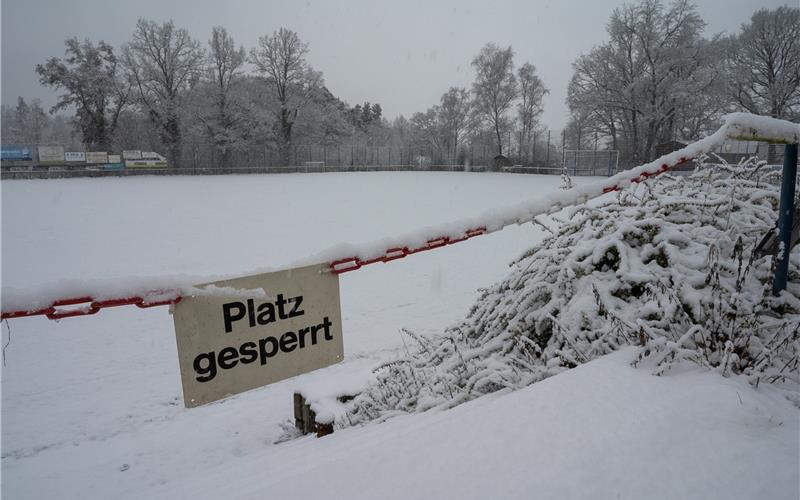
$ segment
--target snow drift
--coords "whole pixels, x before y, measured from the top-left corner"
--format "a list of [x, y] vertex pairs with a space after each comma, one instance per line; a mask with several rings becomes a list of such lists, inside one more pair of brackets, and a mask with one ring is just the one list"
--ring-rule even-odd
[[322, 439], [306, 437], [250, 457], [229, 457], [213, 468], [203, 468], [188, 479], [155, 485], [144, 494], [140, 488], [125, 497], [214, 499], [223, 498], [382, 499], [616, 499], [798, 499], [798, 465], [797, 444], [798, 411], [771, 390], [749, 391], [741, 380], [725, 379], [696, 371], [659, 379], [627, 366], [636, 353], [626, 349], [510, 394], [497, 393], [470, 402], [447, 412], [427, 413], [393, 419], [383, 425], [344, 429]]
[[771, 296], [772, 257], [756, 258], [753, 251], [760, 237], [774, 225], [779, 198], [779, 173], [752, 162], [734, 166], [702, 164], [693, 175], [685, 178], [665, 176], [602, 199], [593, 206], [577, 206], [551, 235], [517, 261], [507, 279], [484, 291], [466, 319], [433, 339], [404, 331], [414, 347], [404, 357], [378, 367], [376, 381], [352, 402], [349, 411], [337, 420], [340, 426], [435, 408], [446, 408], [504, 388], [520, 388], [629, 345], [641, 346], [636, 363], [645, 365], [660, 375], [686, 360], [726, 375], [742, 375], [755, 386], [767, 382], [789, 389], [786, 394], [797, 403], [800, 314], [800, 260], [796, 251], [791, 254], [789, 289], [778, 297]]

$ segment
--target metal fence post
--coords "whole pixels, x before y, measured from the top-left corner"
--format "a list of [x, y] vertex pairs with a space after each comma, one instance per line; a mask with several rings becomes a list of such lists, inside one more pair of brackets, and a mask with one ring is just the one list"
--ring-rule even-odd
[[773, 283], [773, 294], [777, 295], [786, 288], [789, 265], [789, 257], [791, 246], [791, 237], [793, 222], [796, 174], [797, 176], [798, 143], [785, 145], [784, 155], [780, 204], [778, 221], [779, 241], [778, 260]]
[[548, 129], [547, 136], [547, 145], [546, 156], [545, 167], [549, 169], [550, 163], [549, 165], [550, 151], [550, 137], [551, 133]]

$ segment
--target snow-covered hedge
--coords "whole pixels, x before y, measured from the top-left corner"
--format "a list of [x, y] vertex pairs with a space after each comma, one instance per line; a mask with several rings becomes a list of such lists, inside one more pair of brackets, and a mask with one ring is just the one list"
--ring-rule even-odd
[[642, 346], [638, 362], [661, 375], [679, 363], [689, 361], [727, 375], [740, 373], [755, 385], [776, 382], [797, 388], [800, 343], [800, 254], [792, 251], [788, 291], [777, 298], [771, 295], [772, 257], [754, 258], [753, 250], [761, 237], [775, 224], [779, 193], [775, 180], [780, 174], [752, 163], [733, 166], [724, 164], [703, 164], [689, 177], [662, 176], [588, 206], [573, 207], [568, 217], [543, 242], [514, 263], [508, 278], [484, 291], [465, 320], [431, 339], [406, 331], [409, 347], [406, 356], [377, 369], [377, 380], [353, 401], [350, 411], [337, 424], [349, 425], [402, 413], [449, 407], [502, 388], [520, 388], [630, 344]]

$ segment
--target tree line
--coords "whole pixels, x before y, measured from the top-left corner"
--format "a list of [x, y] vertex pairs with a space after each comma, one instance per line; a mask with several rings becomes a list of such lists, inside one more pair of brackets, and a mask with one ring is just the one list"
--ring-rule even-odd
[[574, 73], [569, 83], [567, 101], [571, 115], [568, 130], [573, 149], [588, 148], [597, 135], [613, 149], [620, 149], [620, 159], [628, 164], [638, 164], [653, 158], [656, 145], [670, 140], [691, 141], [709, 133], [718, 127], [720, 116], [733, 111], [744, 111], [797, 121], [800, 117], [800, 9], [787, 7], [757, 10], [737, 34], [704, 37], [705, 23], [690, 0], [677, 0], [667, 6], [658, 0], [644, 0], [615, 9], [607, 25], [608, 40], [582, 55], [573, 64]]
[[[18, 101], [16, 109], [3, 105], [4, 144], [10, 138], [34, 144], [63, 138], [69, 125], [59, 112], [70, 112], [74, 135], [89, 150], [149, 149], [164, 151], [173, 166], [192, 165], [187, 153], [188, 144], [209, 144], [217, 167], [231, 167], [235, 154], [255, 147], [276, 150], [281, 165], [291, 164], [293, 151], [308, 145], [359, 144], [425, 151], [432, 163], [465, 163], [468, 148], [482, 148], [530, 165], [542, 125], [543, 98], [549, 91], [529, 61], [516, 68], [513, 48], [487, 43], [471, 61], [475, 75], [471, 87], [450, 87], [430, 109], [387, 121], [379, 103], [365, 102], [352, 106], [338, 98], [326, 87], [322, 73], [309, 65], [309, 47], [296, 32], [283, 28], [260, 37], [255, 47], [245, 50], [223, 26], [214, 27], [205, 46], [171, 21], [161, 23], [140, 18], [129, 41], [118, 50], [107, 43], [66, 39], [64, 58], [52, 57], [35, 67], [41, 83], [60, 92], [49, 117], [38, 102]], [[609, 148], [619, 150], [622, 164], [640, 163], [652, 158], [656, 144], [670, 140], [693, 140], [717, 127], [721, 114], [741, 110], [795, 120], [800, 118], [800, 9], [784, 7], [756, 12], [737, 34], [704, 36], [705, 23], [690, 0], [643, 0], [614, 10], [607, 25], [608, 39], [574, 61], [567, 100], [571, 118], [561, 140], [571, 149]]]
[[[135, 149], [164, 149], [172, 165], [185, 165], [186, 143], [212, 144], [214, 157], [221, 168], [229, 166], [233, 153], [253, 147], [267, 147], [276, 150], [282, 165], [290, 164], [293, 150], [306, 145], [327, 145], [353, 143], [426, 151], [434, 162], [463, 162], [465, 141], [481, 134], [486, 138], [491, 131], [496, 139], [492, 145], [499, 155], [510, 148], [507, 132], [518, 120], [522, 138], [536, 126], [542, 110], [542, 98], [547, 91], [532, 64], [527, 63], [514, 72], [513, 48], [487, 44], [472, 61], [477, 75], [472, 88], [452, 87], [442, 95], [440, 103], [407, 119], [401, 115], [389, 123], [379, 103], [363, 102], [352, 107], [335, 96], [325, 85], [323, 75], [307, 62], [308, 46], [294, 31], [283, 28], [259, 38], [256, 46], [248, 50], [238, 45], [223, 26], [214, 27], [205, 48], [171, 20], [163, 23], [140, 18], [130, 41], [117, 50], [107, 43], [71, 38], [65, 41], [65, 57], [52, 57], [35, 68], [41, 83], [60, 92], [51, 113], [74, 110], [73, 124], [80, 141], [87, 149], [108, 150]], [[15, 139], [38, 143], [43, 136], [26, 134], [14, 112], [5, 106], [6, 130]], [[518, 119], [508, 116], [518, 99]]]

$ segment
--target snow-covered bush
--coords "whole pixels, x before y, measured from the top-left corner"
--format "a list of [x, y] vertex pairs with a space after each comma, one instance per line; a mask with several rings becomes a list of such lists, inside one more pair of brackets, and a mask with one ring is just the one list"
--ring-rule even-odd
[[444, 408], [502, 389], [522, 387], [628, 345], [641, 346], [636, 365], [647, 366], [659, 375], [686, 360], [722, 373], [746, 376], [753, 384], [778, 382], [797, 388], [800, 342], [800, 254], [792, 252], [788, 291], [779, 297], [771, 296], [772, 257], [755, 258], [753, 251], [760, 238], [775, 224], [779, 193], [775, 180], [776, 173], [750, 162], [734, 166], [723, 163], [702, 165], [688, 178], [665, 175], [590, 205], [575, 207], [544, 241], [519, 259], [505, 280], [484, 291], [465, 320], [431, 339], [404, 331], [413, 346], [402, 358], [377, 368], [377, 380], [352, 402], [351, 409], [338, 424], [345, 425], [389, 417], [398, 413]]

